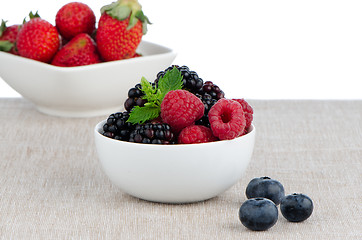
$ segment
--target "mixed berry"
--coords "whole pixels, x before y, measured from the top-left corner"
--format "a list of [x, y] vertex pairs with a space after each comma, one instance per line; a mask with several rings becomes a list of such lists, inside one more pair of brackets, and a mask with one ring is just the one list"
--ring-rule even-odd
[[269, 199], [273, 201], [276, 205], [280, 204], [281, 200], [284, 196], [284, 188], [282, 184], [278, 181], [265, 176], [266, 177], [255, 178], [250, 181], [246, 189], [246, 195], [248, 199], [252, 198], [261, 197]]
[[140, 143], [151, 144], [187, 144], [211, 142], [221, 140], [229, 140], [243, 135], [247, 133], [251, 125], [253, 112], [252, 107], [243, 99], [226, 99], [223, 91], [217, 85], [210, 81], [204, 82], [195, 71], [190, 70], [187, 66], [172, 65], [164, 70], [159, 72], [153, 82], [150, 82], [144, 78], [137, 84], [128, 90], [128, 97], [124, 103], [125, 111], [111, 114], [104, 126], [104, 131], [103, 135], [117, 140]]
[[141, 84], [136, 84], [135, 86], [129, 89], [128, 93], [128, 97], [124, 103], [124, 108], [125, 108], [127, 112], [131, 112], [132, 109], [136, 106], [144, 107], [142, 106], [148, 101], [144, 99], [141, 97], [145, 95], [144, 94], [142, 91]]
[[313, 203], [311, 199], [307, 196], [303, 194], [299, 194], [295, 193], [284, 197], [283, 198], [280, 205], [280, 209], [282, 214], [288, 221], [295, 222], [301, 222], [305, 220], [310, 217], [313, 211]]
[[249, 199], [242, 204], [239, 210], [239, 218], [242, 224], [249, 229], [256, 231], [263, 231], [268, 229], [275, 225], [277, 221], [278, 217], [278, 210], [275, 204], [271, 200], [264, 198], [253, 198]]
[[153, 144], [173, 144], [174, 142], [174, 135], [169, 125], [165, 123], [152, 122], [140, 125], [136, 125], [134, 130], [130, 132], [129, 140], [127, 141], [132, 142], [140, 143]]
[[185, 66], [180, 66], [174, 65], [176, 66], [171, 66], [164, 70], [165, 71], [160, 71], [157, 75], [157, 77], [154, 82], [157, 84], [162, 77], [168, 72], [172, 70], [174, 67], [178, 70], [180, 71], [182, 78], [183, 89], [187, 90], [195, 94], [197, 93], [201, 93], [204, 83], [202, 78], [200, 78], [196, 72], [189, 69], [189, 67]]
[[118, 112], [120, 113], [115, 113], [110, 115], [107, 120], [103, 127], [103, 131], [104, 131], [103, 135], [112, 138], [117, 139], [115, 140], [129, 141], [130, 132], [134, 130], [134, 126], [131, 123], [127, 122], [127, 121], [129, 117], [129, 113], [127, 112]]
[[284, 186], [278, 181], [267, 177], [253, 178], [249, 183], [246, 190], [247, 201], [242, 204], [239, 210], [239, 219], [243, 225], [249, 229], [256, 231], [261, 231], [269, 229], [277, 222], [278, 214], [277, 205], [280, 205], [280, 210], [283, 216], [290, 222], [300, 222], [305, 220], [310, 217], [313, 211], [313, 202], [307, 195], [294, 193], [286, 196], [284, 194]]

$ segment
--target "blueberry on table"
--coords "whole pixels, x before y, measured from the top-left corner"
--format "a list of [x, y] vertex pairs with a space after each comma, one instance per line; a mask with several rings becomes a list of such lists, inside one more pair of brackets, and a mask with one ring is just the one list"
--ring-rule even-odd
[[279, 204], [281, 200], [284, 196], [284, 188], [282, 184], [278, 181], [270, 178], [271, 177], [261, 177], [259, 178], [255, 178], [250, 181], [246, 189], [246, 195], [248, 199], [253, 198], [260, 197], [269, 199], [275, 203], [277, 205]]
[[263, 231], [268, 229], [272, 227], [277, 222], [278, 216], [278, 210], [275, 204], [271, 200], [264, 198], [253, 198], [249, 199], [242, 204], [239, 210], [239, 218], [242, 224], [246, 227], [251, 230], [258, 231]]
[[313, 203], [311, 199], [307, 196], [303, 194], [299, 194], [295, 193], [294, 194], [286, 196], [282, 199], [280, 206], [280, 209], [282, 214], [288, 221], [295, 222], [300, 222], [305, 220], [310, 217], [313, 211]]

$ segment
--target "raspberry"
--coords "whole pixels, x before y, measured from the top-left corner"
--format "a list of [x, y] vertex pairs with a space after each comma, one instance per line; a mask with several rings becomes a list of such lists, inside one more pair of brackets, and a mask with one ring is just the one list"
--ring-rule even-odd
[[210, 128], [200, 125], [192, 125], [183, 129], [180, 133], [178, 139], [178, 143], [183, 144], [202, 143], [216, 141], [217, 139], [213, 134]]
[[244, 128], [248, 129], [250, 126], [252, 122], [253, 118], [253, 108], [249, 105], [245, 99], [231, 99], [240, 103], [242, 106], [244, 113], [246, 121], [246, 127]]
[[229, 140], [237, 137], [243, 134], [246, 123], [244, 113], [241, 104], [233, 100], [222, 98], [211, 108], [208, 115], [209, 117], [210, 126], [212, 130], [213, 134], [221, 140]]
[[193, 94], [185, 90], [175, 90], [167, 93], [163, 100], [161, 104], [161, 117], [165, 123], [169, 124], [174, 132], [178, 133], [184, 128], [191, 125], [196, 121], [202, 117], [204, 113], [204, 105], [202, 101]]

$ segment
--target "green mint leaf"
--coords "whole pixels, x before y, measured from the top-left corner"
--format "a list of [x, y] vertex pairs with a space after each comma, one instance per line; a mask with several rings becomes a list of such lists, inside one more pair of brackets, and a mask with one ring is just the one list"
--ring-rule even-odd
[[143, 107], [136, 106], [131, 112], [128, 120], [126, 121], [133, 124], [137, 124], [139, 123], [141, 124], [149, 120], [152, 120], [158, 117], [160, 113], [160, 108], [159, 106], [147, 105], [147, 104]]
[[144, 104], [144, 106], [149, 107], [159, 107], [159, 104], [156, 102], [148, 102]]
[[180, 71], [175, 67], [171, 70], [167, 71], [165, 75], [161, 78], [160, 79], [158, 83], [158, 87], [161, 93], [160, 100], [161, 103], [163, 99], [166, 94], [170, 91], [174, 90], [178, 90], [182, 89], [183, 83], [182, 78], [183, 80], [183, 78]]
[[141, 82], [141, 91], [146, 95], [150, 95], [154, 94], [156, 90], [155, 89], [150, 82], [149, 83], [145, 77], [142, 77]]
[[142, 107], [137, 106], [131, 111], [129, 119], [126, 121], [135, 124], [141, 124], [149, 120], [152, 120], [156, 118], [160, 115], [161, 110], [160, 106], [164, 97], [169, 91], [182, 89], [183, 83], [183, 78], [180, 71], [175, 67], [171, 70], [167, 71], [163, 77], [159, 79], [158, 88], [149, 83], [146, 78], [142, 77], [141, 82], [141, 90], [144, 94], [143, 99], [147, 100], [147, 103]]
[[144, 77], [142, 77], [141, 82], [141, 90], [144, 94], [144, 96], [142, 98], [147, 100], [149, 102], [154, 102], [158, 100], [158, 92], [157, 88], [152, 86], [152, 84], [147, 81]]

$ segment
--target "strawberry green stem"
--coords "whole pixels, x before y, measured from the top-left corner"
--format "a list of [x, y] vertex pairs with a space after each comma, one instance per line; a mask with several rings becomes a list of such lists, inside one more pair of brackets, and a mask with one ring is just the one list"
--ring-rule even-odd
[[12, 42], [8, 41], [6, 41], [0, 40], [0, 51], [2, 51], [9, 52], [12, 48], [15, 45]]
[[5, 33], [6, 27], [6, 23], [7, 21], [2, 20], [0, 26], [0, 38], [2, 35], [4, 31]]
[[129, 16], [129, 24], [127, 28], [128, 30], [132, 28], [136, 25], [138, 21], [141, 21], [143, 26], [143, 34], [146, 34], [147, 30], [147, 24], [151, 24], [149, 20], [144, 14], [142, 10], [142, 6], [139, 4], [138, 0], [119, 0], [117, 1], [112, 3], [108, 5], [103, 6], [101, 9], [101, 14], [105, 13], [112, 17], [113, 18], [122, 21], [128, 18]]

